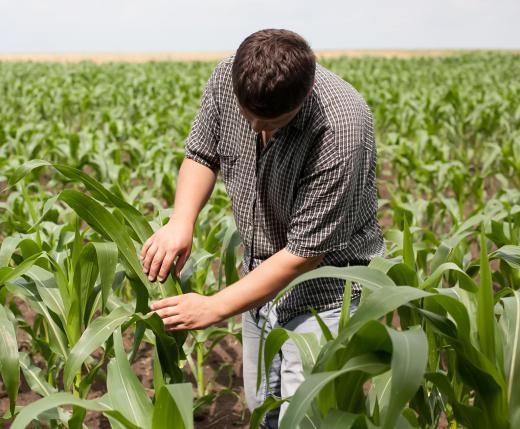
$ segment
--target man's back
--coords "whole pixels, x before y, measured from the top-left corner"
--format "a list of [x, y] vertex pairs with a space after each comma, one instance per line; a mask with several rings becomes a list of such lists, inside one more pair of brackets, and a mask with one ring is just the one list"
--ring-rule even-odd
[[[305, 257], [326, 254], [321, 264], [340, 266], [368, 263], [372, 257], [384, 254], [384, 244], [377, 220], [376, 155], [371, 112], [360, 94], [349, 84], [323, 66], [316, 64], [315, 82], [301, 109], [290, 123], [276, 132], [264, 147], [261, 139], [241, 113], [233, 90], [231, 71], [233, 56], [219, 63], [212, 75], [205, 90], [201, 106], [186, 145], [186, 156], [215, 170], [220, 169], [231, 203], [238, 230], [245, 248], [243, 274], [246, 274], [272, 255], [284, 247], [290, 252]], [[278, 317], [281, 322], [308, 310], [309, 304], [319, 311], [339, 307], [343, 298], [344, 281], [336, 279], [318, 279], [303, 283], [287, 294], [277, 307]], [[354, 295], [359, 294], [360, 285], [353, 284]]]
[[[268, 368], [259, 373], [258, 360], [261, 356], [263, 335], [281, 327], [296, 334], [321, 336], [323, 323], [333, 335], [337, 334], [341, 317], [345, 310], [352, 316], [360, 301], [360, 285], [353, 283], [353, 295], [348, 309], [342, 305], [345, 285], [342, 279], [322, 278], [301, 283], [286, 293], [275, 309], [272, 298], [298, 277], [320, 265], [338, 266], [367, 264], [374, 255], [383, 254], [384, 245], [377, 219], [376, 154], [371, 113], [363, 99], [350, 85], [317, 63], [314, 52], [300, 35], [285, 29], [265, 29], [251, 34], [239, 46], [234, 56], [219, 63], [204, 90], [200, 107], [186, 143], [186, 157], [179, 170], [173, 211], [169, 222], [157, 230], [142, 246], [143, 268], [151, 281], [158, 272], [163, 279], [177, 255], [176, 274], [186, 261], [191, 251], [193, 230], [198, 214], [212, 193], [219, 169], [229, 195], [238, 229], [245, 248], [243, 276], [211, 296], [189, 293], [162, 299], [152, 305], [169, 330], [202, 329], [241, 313], [242, 325], [244, 394], [250, 411], [261, 406], [270, 394], [289, 399], [294, 395], [305, 376], [298, 349], [291, 340], [284, 342]], [[280, 407], [268, 411], [262, 423], [268, 428], [277, 428], [287, 408], [286, 401]], [[310, 306], [318, 311], [320, 322], [309, 311]], [[263, 144], [261, 135], [272, 134]], [[269, 371], [269, 384], [265, 372]]]

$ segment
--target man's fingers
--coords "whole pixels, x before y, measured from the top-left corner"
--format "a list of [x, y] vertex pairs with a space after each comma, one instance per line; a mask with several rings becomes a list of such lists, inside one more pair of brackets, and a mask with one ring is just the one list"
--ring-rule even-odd
[[163, 322], [165, 326], [166, 330], [168, 330], [174, 328], [179, 325], [183, 325], [183, 321], [180, 315], [172, 315], [174, 316], [167, 317], [163, 319]]
[[179, 310], [174, 306], [170, 306], [160, 309], [154, 311], [158, 315], [163, 319], [179, 314]]
[[169, 306], [174, 306], [178, 304], [179, 302], [180, 296], [175, 296], [171, 297], [165, 298], [155, 302], [151, 303], [150, 308], [155, 311]]
[[189, 256], [189, 252], [187, 251], [179, 255], [179, 257], [175, 265], [175, 274], [178, 278], [180, 276], [180, 272], [185, 264]]
[[153, 235], [149, 237], [143, 245], [140, 254], [141, 259], [144, 259], [151, 244], [153, 243], [154, 239], [154, 235]]
[[143, 262], [143, 269], [145, 273], [148, 273], [151, 263], [158, 249], [157, 245], [153, 242], [148, 249], [145, 258]]
[[162, 262], [158, 277], [159, 280], [162, 281], [166, 278], [169, 272], [171, 266], [176, 255], [176, 253], [174, 252], [171, 252], [167, 253]]
[[155, 255], [150, 266], [150, 268], [148, 276], [149, 280], [154, 281], [163, 261], [165, 254], [166, 253], [162, 250], [158, 250], [155, 254]]
[[167, 327], [164, 329], [168, 332], [183, 331], [192, 329], [190, 327], [182, 323], [180, 324], [178, 324], [171, 327]]

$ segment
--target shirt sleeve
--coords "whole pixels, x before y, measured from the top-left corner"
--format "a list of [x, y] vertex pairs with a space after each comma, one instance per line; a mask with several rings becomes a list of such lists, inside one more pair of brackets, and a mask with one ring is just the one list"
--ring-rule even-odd
[[286, 250], [293, 254], [304, 257], [311, 257], [348, 247], [350, 237], [360, 210], [366, 182], [369, 174], [371, 149], [374, 149], [372, 117], [367, 107], [367, 112], [363, 113], [357, 124], [351, 124], [334, 130], [330, 129], [325, 131], [305, 165], [299, 180], [290, 221], [288, 226]]
[[215, 97], [217, 74], [219, 69], [218, 65], [205, 85], [199, 109], [194, 120], [189, 134], [185, 144], [185, 157], [193, 160], [217, 172], [220, 168], [219, 157], [216, 150], [219, 139], [220, 131], [220, 120], [219, 113]]

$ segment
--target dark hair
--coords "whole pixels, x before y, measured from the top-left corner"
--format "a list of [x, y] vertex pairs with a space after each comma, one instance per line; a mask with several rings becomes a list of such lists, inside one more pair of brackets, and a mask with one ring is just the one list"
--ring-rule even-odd
[[274, 118], [295, 109], [305, 98], [313, 84], [316, 65], [316, 57], [307, 42], [299, 35], [291, 31], [282, 29], [265, 29], [256, 32], [247, 37], [240, 45], [235, 55], [232, 67], [232, 75], [233, 89], [239, 103], [255, 114], [267, 118]]

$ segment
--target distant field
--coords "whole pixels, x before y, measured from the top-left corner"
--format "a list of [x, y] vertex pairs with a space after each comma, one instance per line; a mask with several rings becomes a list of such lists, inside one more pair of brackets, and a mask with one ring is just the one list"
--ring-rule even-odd
[[[181, 52], [159, 53], [59, 53], [37, 54], [0, 54], [0, 61], [38, 61], [77, 62], [90, 60], [98, 63], [102, 63], [115, 61], [130, 62], [163, 61], [192, 61], [217, 60], [232, 54], [232, 51], [223, 51], [221, 52]], [[424, 57], [433, 57], [446, 56], [468, 51], [456, 50], [327, 50], [319, 51], [315, 51], [320, 58], [356, 57], [374, 57], [397, 58]]]
[[[233, 190], [225, 187], [224, 176], [240, 175], [241, 185], [257, 190], [256, 174], [244, 176], [240, 167], [255, 139], [235, 140], [237, 158], [224, 160], [214, 190], [194, 225], [192, 252], [179, 277], [169, 274], [164, 284], [149, 281], [137, 256], [146, 239], [169, 219], [177, 189], [178, 174], [185, 157], [185, 142], [201, 103], [202, 93], [218, 59], [230, 53], [209, 54], [63, 55], [10, 56], [12, 60], [64, 61], [68, 63], [0, 61], [0, 427], [163, 429], [169, 420], [176, 429], [257, 428], [259, 411], [281, 404], [272, 396], [251, 417], [244, 400], [240, 314], [204, 330], [168, 334], [156, 315], [148, 315], [148, 302], [189, 291], [211, 298], [227, 285], [239, 282], [245, 250], [232, 213]], [[305, 361], [306, 380], [291, 399], [280, 429], [302, 427], [329, 428], [334, 427], [440, 429], [463, 427], [503, 429], [520, 428], [520, 79], [520, 55], [509, 52], [429, 51], [319, 51], [321, 64], [354, 86], [364, 97], [373, 114], [377, 153], [378, 216], [385, 241], [386, 257], [374, 256], [369, 266], [320, 267], [319, 276], [346, 279], [343, 315], [349, 312], [351, 283], [363, 284], [363, 295], [354, 316], [340, 318], [337, 337], [326, 331], [320, 340], [311, 334], [291, 334]], [[267, 366], [290, 334], [282, 327], [268, 332], [258, 358]], [[345, 158], [336, 164], [357, 170], [361, 163]], [[324, 190], [315, 197], [324, 203], [330, 199]], [[207, 143], [218, 154], [218, 138]], [[329, 215], [318, 228], [330, 228]], [[374, 149], [359, 142], [360, 151]], [[316, 174], [317, 189], [324, 181]]]

